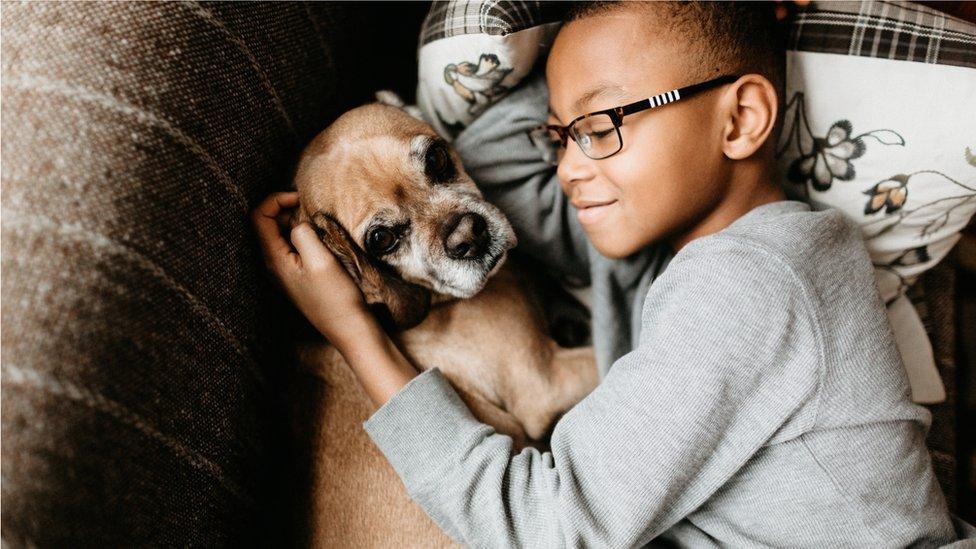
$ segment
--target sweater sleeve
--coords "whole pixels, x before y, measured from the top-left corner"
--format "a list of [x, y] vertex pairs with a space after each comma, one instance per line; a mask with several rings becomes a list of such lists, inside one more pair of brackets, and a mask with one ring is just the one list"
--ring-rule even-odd
[[476, 420], [438, 368], [427, 370], [407, 384], [364, 423], [366, 431], [392, 464], [412, 497], [453, 539], [473, 547], [631, 547], [645, 544], [696, 509], [735, 474], [763, 446], [798, 436], [811, 426], [821, 366], [819, 336], [806, 289], [782, 263], [759, 252], [734, 250], [709, 254], [706, 262], [696, 256], [672, 263], [650, 289], [643, 312], [644, 321], [639, 346], [616, 361], [600, 385], [557, 423], [551, 438], [551, 453], [528, 448], [513, 456], [511, 439]]
[[487, 199], [505, 213], [515, 230], [520, 250], [540, 261], [559, 274], [572, 276], [584, 282], [589, 283], [589, 251], [586, 236], [566, 195], [562, 192], [554, 167], [546, 163], [528, 138], [528, 131], [546, 121], [548, 94], [542, 74], [536, 74], [506, 96], [491, 106], [459, 134], [453, 145], [461, 157], [464, 167]]

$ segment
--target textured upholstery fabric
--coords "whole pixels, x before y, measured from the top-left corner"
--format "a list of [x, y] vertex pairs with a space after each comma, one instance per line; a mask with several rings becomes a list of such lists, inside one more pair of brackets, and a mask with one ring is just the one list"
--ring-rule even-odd
[[[410, 89], [417, 30], [426, 5], [356, 7], [352, 4], [188, 3], [3, 3], [2, 12], [2, 348], [2, 534], [4, 545], [224, 545], [254, 541], [256, 532], [274, 532], [282, 451], [277, 395], [281, 331], [269, 318], [275, 295], [266, 281], [247, 214], [270, 191], [286, 187], [300, 147], [343, 110], [366, 100], [379, 85]], [[370, 22], [380, 13], [387, 31]]]
[[965, 510], [959, 507], [959, 492], [966, 488], [956, 485], [960, 478], [958, 468], [961, 459], [965, 464], [965, 457], [959, 454], [957, 435], [960, 431], [956, 411], [961, 396], [957, 381], [959, 377], [956, 363], [957, 335], [956, 295], [957, 273], [952, 263], [947, 261], [928, 271], [909, 292], [914, 303], [919, 304], [918, 309], [932, 344], [936, 364], [946, 389], [946, 402], [927, 406], [934, 416], [927, 440], [935, 472], [946, 496], [950, 509], [960, 513], [965, 517]]

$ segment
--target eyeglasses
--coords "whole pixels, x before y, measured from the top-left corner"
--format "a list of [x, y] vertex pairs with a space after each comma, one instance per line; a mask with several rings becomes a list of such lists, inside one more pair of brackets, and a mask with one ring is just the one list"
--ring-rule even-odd
[[736, 75], [726, 75], [714, 79], [673, 90], [625, 105], [581, 115], [573, 120], [566, 126], [551, 124], [544, 124], [529, 131], [528, 136], [533, 145], [543, 153], [543, 159], [550, 164], [557, 165], [568, 142], [568, 138], [572, 138], [587, 157], [597, 160], [606, 158], [619, 152], [623, 146], [621, 134], [619, 129], [625, 116], [685, 99], [697, 93], [735, 81], [740, 77]]

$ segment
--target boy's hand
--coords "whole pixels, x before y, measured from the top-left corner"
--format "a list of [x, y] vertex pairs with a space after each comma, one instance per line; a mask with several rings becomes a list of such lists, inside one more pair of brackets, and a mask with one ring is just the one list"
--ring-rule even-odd
[[282, 236], [280, 227], [286, 227], [292, 209], [298, 205], [298, 192], [271, 193], [253, 212], [252, 217], [259, 239], [267, 268], [273, 273], [288, 296], [298, 308], [325, 337], [342, 352], [353, 340], [356, 335], [376, 322], [367, 308], [361, 291], [337, 259], [323, 244], [310, 224], [305, 221], [291, 229], [291, 244]]

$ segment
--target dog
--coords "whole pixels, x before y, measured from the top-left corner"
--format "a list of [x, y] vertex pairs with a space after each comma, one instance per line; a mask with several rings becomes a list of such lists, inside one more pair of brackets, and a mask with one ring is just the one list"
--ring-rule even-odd
[[[514, 451], [531, 445], [543, 449], [557, 419], [597, 386], [598, 376], [591, 347], [563, 348], [548, 333], [543, 308], [530, 289], [530, 280], [506, 259], [518, 240], [503, 213], [486, 201], [461, 164], [459, 156], [428, 124], [404, 111], [402, 102], [391, 100], [361, 106], [345, 113], [315, 138], [302, 153], [293, 181], [301, 202], [291, 224], [308, 221], [362, 290], [367, 304], [412, 364], [421, 370], [438, 367], [478, 419], [513, 439]], [[307, 506], [309, 519], [308, 544], [327, 547], [455, 546], [411, 499], [390, 465], [365, 433], [361, 425], [376, 410], [339, 352], [322, 339], [298, 347], [300, 367], [323, 385], [310, 391], [307, 376], [297, 381], [296, 436], [305, 438], [310, 485]]]

